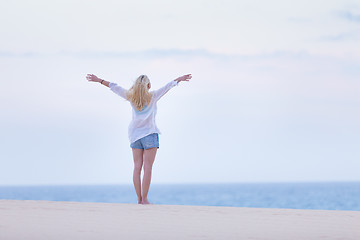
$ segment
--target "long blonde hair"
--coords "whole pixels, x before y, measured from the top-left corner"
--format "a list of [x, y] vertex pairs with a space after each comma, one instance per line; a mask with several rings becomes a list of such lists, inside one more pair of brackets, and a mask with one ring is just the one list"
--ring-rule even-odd
[[149, 78], [145, 75], [140, 75], [136, 80], [132, 87], [128, 90], [126, 95], [128, 100], [129, 100], [138, 111], [140, 111], [144, 108], [145, 104], [149, 104], [152, 98], [152, 94], [150, 92], [149, 94], [148, 85], [150, 82]]

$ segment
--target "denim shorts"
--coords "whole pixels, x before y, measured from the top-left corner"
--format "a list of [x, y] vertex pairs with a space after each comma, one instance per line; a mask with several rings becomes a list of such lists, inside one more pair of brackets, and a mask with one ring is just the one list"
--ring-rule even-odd
[[140, 149], [144, 149], [155, 148], [155, 147], [159, 148], [159, 138], [158, 133], [155, 133], [148, 135], [130, 144], [130, 147], [133, 148]]

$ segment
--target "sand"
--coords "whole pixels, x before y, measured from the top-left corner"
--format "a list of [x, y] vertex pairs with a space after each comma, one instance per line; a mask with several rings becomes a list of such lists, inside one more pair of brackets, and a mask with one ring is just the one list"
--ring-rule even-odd
[[101, 240], [110, 239], [154, 239], [158, 240], [187, 239], [247, 239], [296, 240], [349, 239], [360, 240], [360, 211], [297, 210], [291, 209], [277, 209], [197, 206], [161, 205], [150, 205], [103, 203], [60, 202], [61, 201], [0, 200], [0, 240], [7, 240], [19, 239], [24, 240], [61, 240], [84, 239], [88, 240], [97, 239]]

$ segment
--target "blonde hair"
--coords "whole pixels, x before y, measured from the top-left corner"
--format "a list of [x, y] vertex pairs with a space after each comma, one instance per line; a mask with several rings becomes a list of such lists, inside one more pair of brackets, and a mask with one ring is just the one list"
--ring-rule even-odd
[[145, 75], [140, 75], [136, 80], [132, 87], [127, 91], [126, 96], [127, 98], [133, 105], [138, 111], [140, 111], [144, 108], [145, 104], [149, 104], [152, 98], [152, 94], [150, 92], [149, 94], [148, 85], [150, 82], [149, 78]]

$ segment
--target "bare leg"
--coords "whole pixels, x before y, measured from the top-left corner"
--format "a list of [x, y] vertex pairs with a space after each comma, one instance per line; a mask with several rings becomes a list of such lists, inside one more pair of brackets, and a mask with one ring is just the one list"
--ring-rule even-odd
[[132, 148], [134, 162], [133, 181], [134, 186], [138, 199], [138, 203], [140, 204], [142, 203], [141, 188], [141, 172], [143, 164], [143, 156], [144, 150], [142, 149], [138, 149]]
[[144, 150], [144, 174], [142, 184], [142, 203], [145, 204], [149, 204], [149, 202], [147, 198], [148, 193], [151, 181], [151, 178], [152, 168], [155, 158], [157, 150], [156, 146], [155, 148], [152, 148]]

